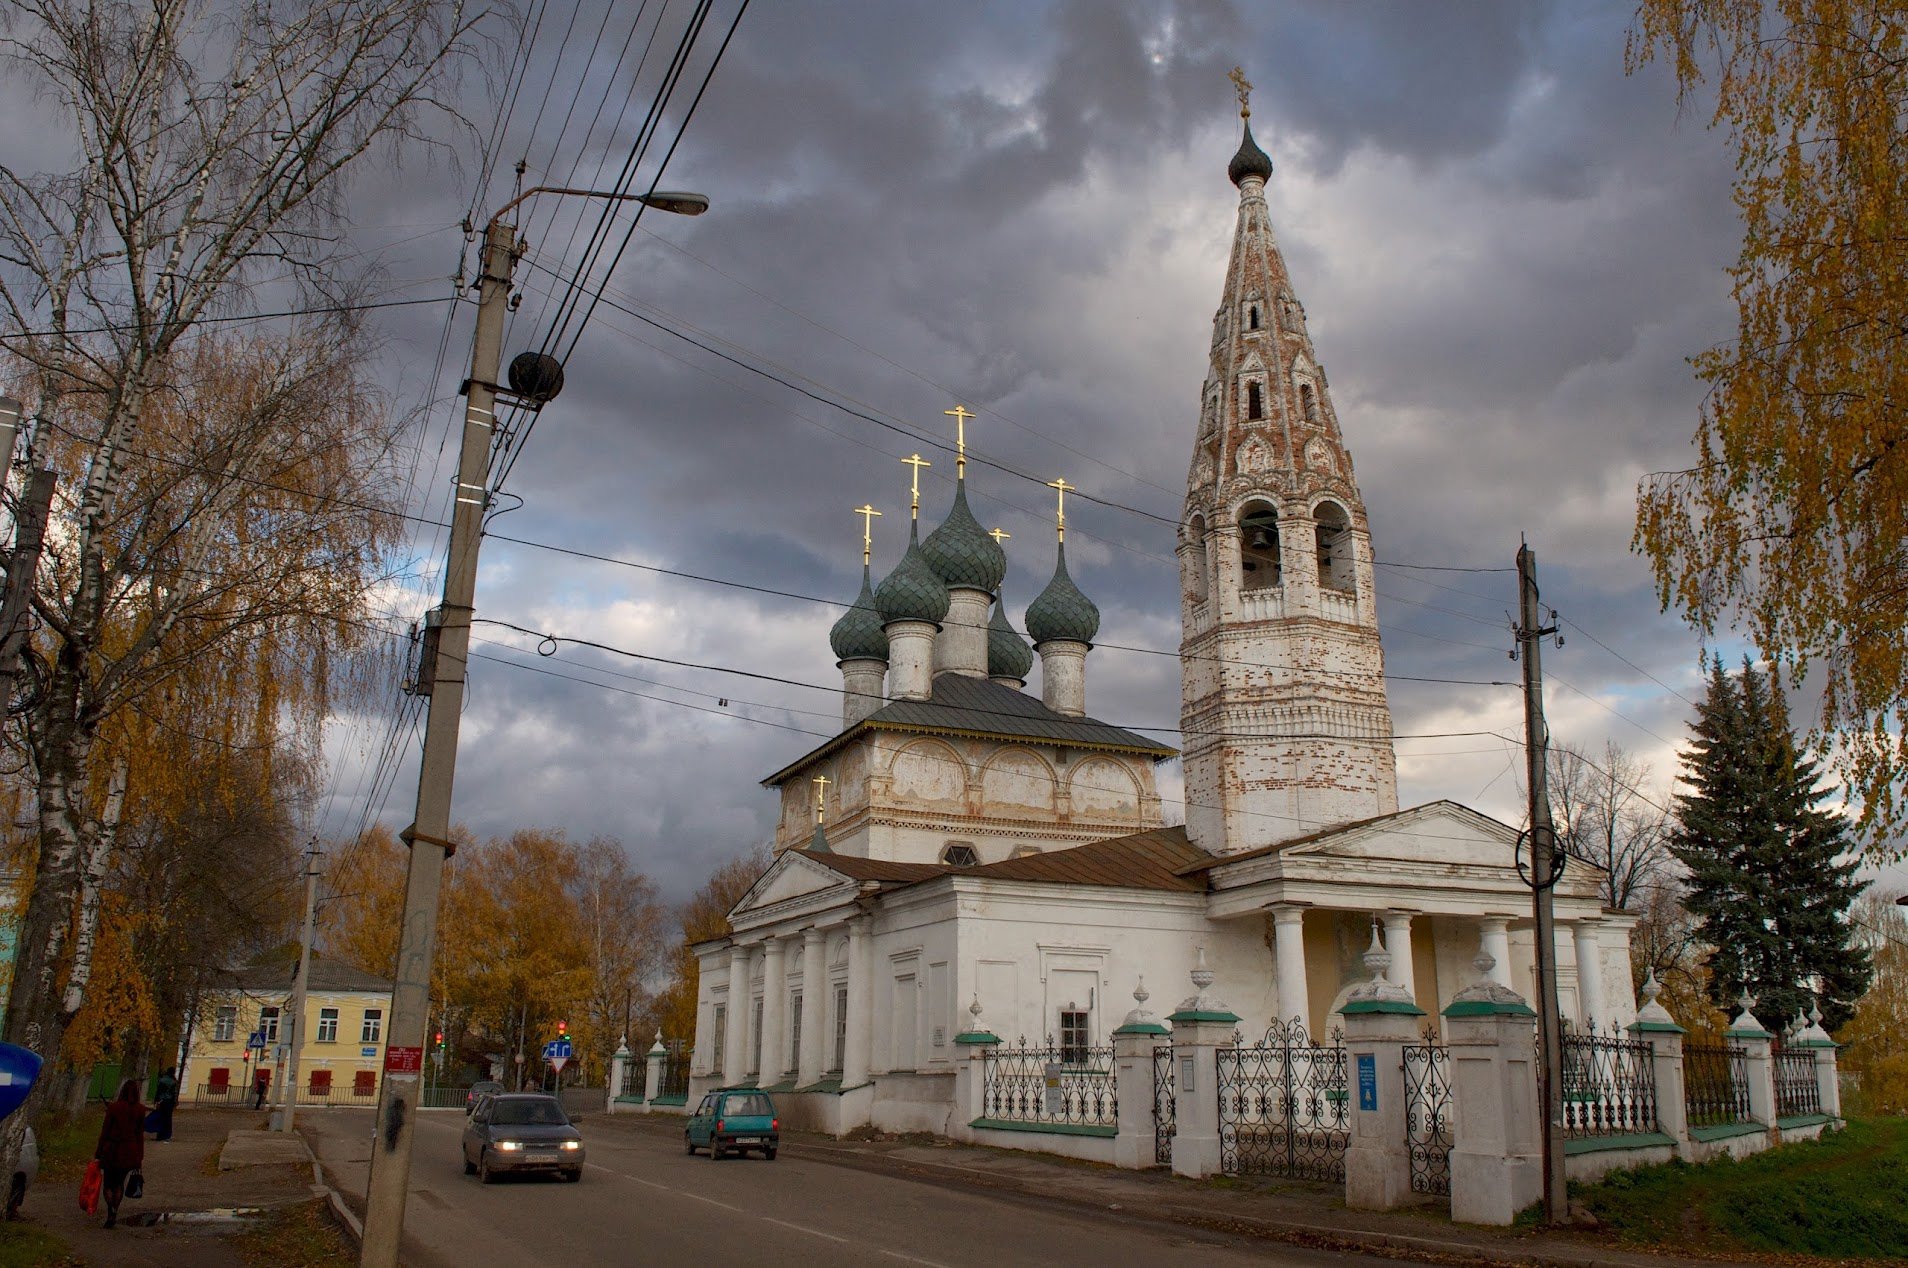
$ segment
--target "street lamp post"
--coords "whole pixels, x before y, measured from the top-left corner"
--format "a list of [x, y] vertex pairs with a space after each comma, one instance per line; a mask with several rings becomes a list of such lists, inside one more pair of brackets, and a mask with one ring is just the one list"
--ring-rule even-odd
[[360, 1264], [393, 1268], [398, 1262], [428, 1019], [428, 992], [443, 864], [455, 847], [448, 837], [458, 734], [462, 708], [483, 510], [487, 499], [487, 465], [498, 398], [503, 335], [514, 266], [521, 250], [513, 227], [503, 217], [531, 196], [543, 193], [635, 202], [674, 214], [699, 215], [709, 204], [701, 194], [656, 192], [640, 194], [538, 186], [524, 192], [499, 209], [486, 226], [478, 281], [479, 299], [442, 602], [419, 680], [430, 684], [428, 714], [413, 824], [399, 835], [411, 849], [393, 996], [367, 1196]]

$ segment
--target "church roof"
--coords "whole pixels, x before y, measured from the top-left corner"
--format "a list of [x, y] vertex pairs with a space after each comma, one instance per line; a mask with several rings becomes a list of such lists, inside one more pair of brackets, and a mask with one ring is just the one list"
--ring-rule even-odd
[[870, 659], [885, 661], [888, 656], [888, 640], [884, 630], [881, 617], [875, 606], [868, 567], [865, 563], [861, 589], [854, 603], [831, 628], [831, 646], [839, 660]]
[[1007, 564], [1002, 547], [982, 529], [970, 510], [962, 480], [957, 482], [953, 504], [947, 517], [920, 545], [921, 556], [950, 588], [956, 587], [995, 592], [1004, 578]]
[[911, 863], [840, 854], [832, 851], [820, 852], [810, 847], [790, 851], [857, 881], [891, 884], [907, 884], [936, 877], [958, 869], [939, 863]]
[[945, 672], [934, 678], [929, 700], [895, 700], [762, 781], [765, 786], [778, 787], [814, 761], [842, 747], [865, 732], [878, 730], [967, 735], [985, 738], [1018, 739], [1074, 747], [1142, 754], [1162, 760], [1177, 753], [1173, 748], [1124, 729], [1086, 717], [1072, 717], [1055, 712], [1034, 696], [981, 678]]
[[1033, 664], [1033, 653], [1026, 641], [1012, 627], [1007, 618], [1003, 599], [996, 601], [988, 629], [988, 676], [1025, 680]]
[[1036, 647], [1043, 642], [1067, 640], [1089, 643], [1098, 630], [1100, 614], [1096, 606], [1081, 592], [1068, 573], [1064, 553], [1064, 542], [1058, 546], [1055, 572], [1047, 586], [1026, 611], [1026, 628]]
[[1066, 849], [1043, 852], [960, 870], [969, 875], [1004, 880], [1063, 883], [1203, 893], [1206, 887], [1203, 879], [1192, 879], [1181, 873], [1196, 869], [1200, 861], [1211, 861], [1211, 856], [1189, 841], [1184, 826], [1172, 826], [1117, 838], [1100, 840]]
[[922, 554], [917, 528], [911, 530], [909, 546], [895, 569], [874, 591], [874, 603], [883, 624], [906, 620], [938, 623], [945, 619], [950, 604], [946, 584]]
[[1237, 186], [1248, 176], [1255, 176], [1263, 181], [1269, 178], [1273, 170], [1272, 159], [1256, 144], [1248, 123], [1244, 125], [1243, 140], [1228, 166], [1228, 178]]

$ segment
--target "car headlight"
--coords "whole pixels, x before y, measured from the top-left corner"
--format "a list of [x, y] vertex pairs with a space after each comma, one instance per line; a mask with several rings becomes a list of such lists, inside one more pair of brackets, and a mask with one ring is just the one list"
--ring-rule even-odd
[[501, 1151], [517, 1151], [521, 1150], [523, 1146], [520, 1142], [508, 1141], [496, 1142], [496, 1148]]
[[561, 1143], [561, 1148], [568, 1150], [578, 1150], [582, 1148], [582, 1142], [574, 1140], [566, 1140]]

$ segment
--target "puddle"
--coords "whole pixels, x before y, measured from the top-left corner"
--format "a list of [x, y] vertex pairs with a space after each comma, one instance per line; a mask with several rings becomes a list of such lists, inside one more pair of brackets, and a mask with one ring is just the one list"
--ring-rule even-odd
[[264, 1207], [226, 1207], [197, 1211], [176, 1211], [142, 1212], [122, 1217], [121, 1225], [145, 1228], [159, 1228], [174, 1227], [185, 1229], [210, 1231], [237, 1228], [251, 1223], [266, 1212]]

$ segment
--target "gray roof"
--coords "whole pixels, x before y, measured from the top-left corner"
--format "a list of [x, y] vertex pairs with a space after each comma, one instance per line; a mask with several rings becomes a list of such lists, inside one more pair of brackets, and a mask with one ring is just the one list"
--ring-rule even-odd
[[1038, 697], [980, 678], [945, 672], [934, 678], [930, 701], [896, 700], [762, 781], [768, 787], [778, 787], [815, 760], [834, 751], [865, 732], [879, 730], [971, 735], [987, 738], [1014, 739], [1147, 755], [1159, 761], [1177, 754], [1173, 748], [1124, 729], [1086, 717], [1071, 717], [1050, 710]]
[[[296, 947], [268, 953], [245, 965], [225, 970], [220, 976], [220, 985], [227, 989], [257, 993], [288, 992], [293, 989], [297, 968]], [[390, 981], [314, 952], [310, 960], [307, 990], [314, 992], [392, 993], [394, 983]]]

